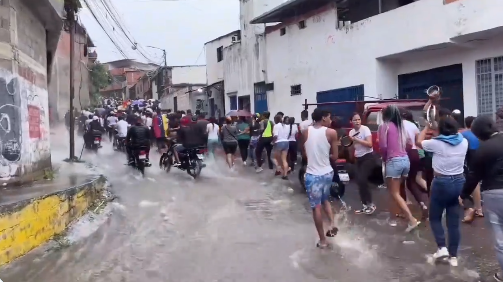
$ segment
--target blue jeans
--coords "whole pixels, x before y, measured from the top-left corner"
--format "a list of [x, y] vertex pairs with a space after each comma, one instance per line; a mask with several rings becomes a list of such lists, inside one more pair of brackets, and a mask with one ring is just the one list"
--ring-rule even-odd
[[460, 242], [460, 223], [462, 212], [458, 199], [462, 190], [465, 181], [464, 174], [449, 176], [435, 176], [431, 185], [431, 193], [429, 217], [430, 223], [438, 248], [446, 247], [445, 236], [444, 229], [442, 225], [442, 216], [445, 209], [446, 212], [446, 223], [448, 231], [448, 239], [449, 243], [447, 247], [451, 257], [457, 257], [457, 253]]
[[208, 153], [212, 153], [210, 154], [214, 155], [215, 148], [218, 146], [219, 142], [219, 140], [217, 139], [208, 139], [208, 143], [207, 145], [208, 149]]
[[495, 240], [495, 244], [496, 256], [500, 266], [501, 270], [503, 270], [503, 204], [503, 189], [498, 189], [496, 190], [490, 190], [482, 192], [482, 195], [484, 203], [484, 215], [487, 221], [492, 228], [494, 235]]

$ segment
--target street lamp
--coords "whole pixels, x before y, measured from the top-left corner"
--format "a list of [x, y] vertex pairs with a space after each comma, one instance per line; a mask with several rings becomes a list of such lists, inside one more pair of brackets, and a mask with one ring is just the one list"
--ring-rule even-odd
[[166, 53], [165, 49], [160, 48], [152, 46], [145, 46], [147, 47], [160, 50], [163, 51], [164, 65], [165, 66], [167, 66], [166, 57]]

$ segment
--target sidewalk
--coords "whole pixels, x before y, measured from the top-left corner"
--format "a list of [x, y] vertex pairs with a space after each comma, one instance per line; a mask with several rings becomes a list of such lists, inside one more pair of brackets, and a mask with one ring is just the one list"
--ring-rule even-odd
[[63, 232], [70, 223], [81, 216], [94, 204], [96, 200], [101, 199], [106, 182], [105, 178], [89, 171], [83, 163], [77, 164], [71, 164], [61, 163], [54, 180], [42, 180], [16, 187], [6, 187], [0, 191], [0, 237], [0, 265], [8, 263], [44, 243], [54, 236]]

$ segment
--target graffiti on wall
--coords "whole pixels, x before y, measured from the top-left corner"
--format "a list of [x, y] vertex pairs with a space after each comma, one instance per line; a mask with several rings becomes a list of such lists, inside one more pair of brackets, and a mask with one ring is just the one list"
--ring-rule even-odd
[[34, 84], [34, 80], [25, 79], [22, 75], [13, 75], [10, 71], [0, 68], [0, 179], [9, 178], [13, 176], [17, 176], [31, 170], [34, 164], [50, 158], [50, 143], [48, 131], [48, 116], [46, 112], [48, 100], [47, 90], [39, 87]]

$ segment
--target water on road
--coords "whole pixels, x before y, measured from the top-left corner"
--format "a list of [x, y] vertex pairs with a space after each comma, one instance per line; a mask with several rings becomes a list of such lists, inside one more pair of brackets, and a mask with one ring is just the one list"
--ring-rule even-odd
[[158, 154], [152, 153], [153, 166], [147, 169], [145, 179], [125, 165], [125, 155], [111, 151], [110, 144], [105, 144], [97, 155], [85, 154], [84, 158], [93, 163], [98, 171], [107, 176], [117, 199], [99, 215], [85, 217], [68, 232], [66, 244], [49, 243], [0, 270], [0, 278], [4, 281], [42, 282], [65, 281], [121, 282], [136, 281], [162, 282], [166, 281], [189, 282], [237, 281], [248, 282], [286, 281], [290, 282], [325, 281], [355, 282], [368, 281], [477, 281], [477, 271], [462, 261], [458, 268], [426, 264], [425, 254], [434, 251], [434, 246], [419, 234], [407, 235], [378, 221], [386, 221], [386, 215], [377, 215], [371, 222], [353, 222], [340, 216], [340, 234], [333, 240], [334, 250], [320, 250], [315, 247], [317, 237], [305, 195], [298, 191], [295, 176], [288, 181], [273, 178], [272, 172], [267, 170], [257, 176], [250, 168], [239, 167], [231, 173], [221, 161], [208, 161], [199, 179], [194, 180], [184, 172], [174, 169], [168, 174], [157, 167]]

